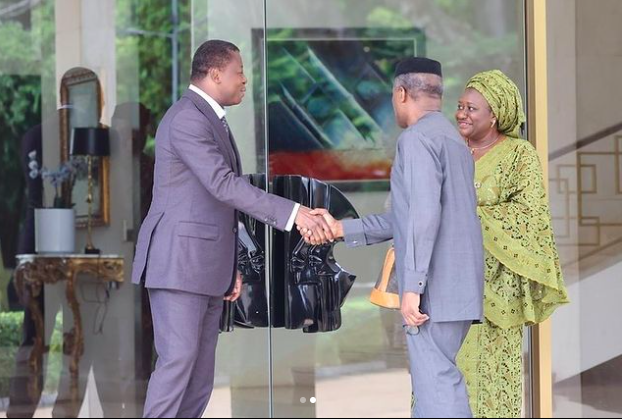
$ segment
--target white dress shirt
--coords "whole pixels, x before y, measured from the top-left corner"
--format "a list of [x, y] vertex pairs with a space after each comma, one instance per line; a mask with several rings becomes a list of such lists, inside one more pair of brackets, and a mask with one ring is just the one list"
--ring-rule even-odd
[[[209, 104], [216, 114], [218, 118], [222, 120], [226, 114], [226, 110], [216, 101], [210, 96], [202, 90], [196, 86], [191, 84], [189, 87], [189, 89], [201, 96]], [[301, 204], [296, 203], [284, 231], [288, 232], [292, 230]]]

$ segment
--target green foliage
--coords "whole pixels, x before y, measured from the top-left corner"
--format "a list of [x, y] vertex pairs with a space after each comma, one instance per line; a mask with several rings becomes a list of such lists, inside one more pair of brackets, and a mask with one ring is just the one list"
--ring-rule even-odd
[[0, 91], [0, 156], [0, 211], [9, 211], [20, 208], [21, 201], [23, 194], [23, 179], [19, 159], [19, 141], [27, 130], [40, 122], [41, 108], [41, 85], [40, 78], [35, 76], [18, 76], [11, 73], [26, 74], [30, 73], [36, 74], [39, 63], [32, 58], [36, 55], [33, 50], [33, 37], [30, 31], [23, 29], [21, 23], [8, 21], [0, 23]]
[[50, 394], [58, 392], [58, 388], [61, 371], [63, 367], [63, 316], [62, 312], [58, 312], [56, 316], [54, 330], [51, 336], [48, 355], [46, 376], [44, 380], [44, 393]]
[[15, 347], [19, 346], [21, 337], [21, 330], [23, 319], [23, 312], [8, 312], [6, 313], [0, 313], [0, 347]]
[[41, 119], [41, 92], [40, 77], [34, 76], [0, 75], [0, 128], [0, 191], [0, 218], [1, 222], [0, 237], [6, 262], [11, 262], [16, 247], [20, 221], [22, 219], [25, 182], [20, 160], [20, 141], [24, 134], [31, 128], [40, 123]]
[[54, 2], [45, 1], [31, 10], [31, 26], [25, 29], [19, 21], [3, 21], [0, 25], [0, 202], [0, 239], [4, 261], [7, 266], [12, 266], [17, 243], [20, 221], [23, 217], [24, 177], [20, 164], [19, 154], [21, 138], [28, 130], [41, 122], [41, 95], [42, 78], [46, 78], [46, 83], [53, 85], [55, 62], [53, 51], [55, 40], [54, 15]]
[[[151, 36], [147, 37], [143, 36], [138, 39], [139, 78], [140, 88], [140, 102], [147, 106], [159, 120], [171, 103], [172, 78], [171, 76], [172, 66], [171, 56], [172, 50], [170, 38]], [[172, 29], [170, 14], [170, 0], [148, 0], [140, 2], [137, 6], [137, 14], [139, 18], [139, 27], [144, 30], [170, 33]]]
[[464, 20], [470, 19], [478, 10], [475, 6], [478, 4], [472, 1], [474, 0], [434, 0], [437, 5], [446, 13], [451, 16], [458, 17]]
[[397, 11], [386, 7], [379, 6], [372, 11], [367, 17], [367, 21], [370, 26], [385, 28], [403, 28], [408, 29], [412, 28], [412, 22]]
[[19, 346], [21, 337], [21, 330], [23, 319], [23, 312], [18, 312], [14, 313], [0, 313], [0, 398], [7, 397], [9, 393], [9, 380], [14, 368], [15, 359], [15, 355]]
[[17, 73], [22, 74], [29, 73], [33, 74], [37, 72], [37, 62], [32, 58], [36, 56], [33, 46], [33, 37], [31, 32], [23, 29], [21, 24], [17, 22], [3, 22], [0, 25], [0, 51], [3, 51], [0, 55], [0, 73], [11, 74]]
[[5, 269], [2, 255], [0, 254], [0, 312], [6, 311], [9, 307], [9, 303], [8, 288], [10, 282], [11, 276], [11, 270]]
[[[9, 380], [14, 371], [16, 354], [21, 342], [24, 312], [12, 312], [8, 313], [0, 313], [0, 398], [8, 397], [9, 393]], [[62, 313], [58, 313], [56, 317], [55, 326], [51, 339], [50, 348], [47, 359], [47, 374], [45, 380], [44, 392], [53, 393], [57, 390], [62, 364]]]
[[[170, 0], [117, 0], [117, 26], [118, 30], [117, 45], [119, 71], [130, 71], [133, 67], [138, 73], [138, 86], [120, 83], [118, 96], [130, 101], [138, 101], [150, 109], [154, 118], [159, 122], [172, 102], [172, 43], [170, 37], [174, 27]], [[179, 1], [179, 58], [178, 62], [179, 80], [178, 92], [183, 92], [188, 85], [191, 55], [190, 11], [191, 1]], [[145, 34], [123, 34], [128, 29], [145, 31]]]

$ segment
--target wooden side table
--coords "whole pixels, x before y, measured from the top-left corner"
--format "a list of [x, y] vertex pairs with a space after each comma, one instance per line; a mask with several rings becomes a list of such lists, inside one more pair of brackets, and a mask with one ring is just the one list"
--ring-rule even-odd
[[71, 358], [70, 369], [72, 402], [78, 402], [79, 361], [84, 351], [84, 337], [79, 303], [76, 294], [76, 282], [79, 274], [90, 274], [100, 281], [119, 286], [124, 280], [124, 258], [117, 255], [95, 255], [73, 254], [45, 255], [24, 254], [16, 256], [17, 266], [15, 271], [16, 287], [22, 298], [24, 292], [29, 294], [28, 303], [35, 326], [36, 335], [29, 363], [34, 378], [30, 391], [37, 395], [42, 384], [38, 378], [42, 367], [41, 362], [45, 349], [44, 340], [44, 318], [36, 299], [40, 294], [44, 284], [55, 284], [66, 280], [66, 297], [74, 318], [74, 325], [68, 337], [64, 343], [68, 347]]

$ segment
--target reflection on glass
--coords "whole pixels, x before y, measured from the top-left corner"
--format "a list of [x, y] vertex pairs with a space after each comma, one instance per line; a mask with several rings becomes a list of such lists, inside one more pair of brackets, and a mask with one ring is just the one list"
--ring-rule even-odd
[[[279, 298], [284, 299], [283, 326], [287, 329], [302, 329], [306, 333], [328, 332], [338, 330], [342, 325], [341, 309], [356, 277], [345, 270], [337, 263], [333, 255], [335, 243], [331, 243], [321, 246], [309, 246], [296, 231], [276, 236], [273, 251], [274, 268], [273, 273], [273, 285], [275, 289], [273, 303], [274, 313], [279, 314]], [[274, 179], [274, 192], [287, 197], [309, 207], [325, 208], [340, 218], [357, 218], [358, 216], [352, 205], [337, 188], [320, 181], [298, 176], [279, 176]], [[280, 327], [278, 317], [273, 324]]]
[[371, 28], [342, 30], [320, 29], [311, 30], [269, 29], [267, 42], [268, 112], [270, 139], [270, 162], [273, 175], [298, 174], [323, 180], [388, 179], [391, 163], [384, 151], [389, 135], [395, 132], [391, 99], [393, 68], [401, 57], [418, 54], [424, 51], [425, 36], [419, 30], [380, 30]]
[[554, 417], [622, 417], [622, 349], [618, 321], [622, 314], [619, 298], [622, 292], [622, 132], [622, 118], [618, 104], [622, 90], [618, 75], [622, 69], [618, 54], [612, 46], [621, 43], [622, 29], [616, 23], [622, 16], [620, 2], [608, 0], [592, 4], [552, 0], [547, 3], [547, 32], [551, 38], [548, 46], [549, 120], [549, 189], [553, 206], [553, 218], [559, 242], [562, 262], [572, 303], [554, 317], [552, 324], [553, 402]]
[[[303, 174], [328, 181], [345, 180], [358, 184], [387, 178], [393, 142], [397, 136], [389, 97], [393, 63], [403, 55], [419, 53], [441, 60], [446, 68], [446, 110], [450, 116], [466, 80], [477, 71], [500, 67], [522, 86], [524, 81], [522, 1], [494, 0], [445, 1], [441, 0], [268, 0], [142, 2], [131, 0], [108, 2], [30, 2], [0, 2], [0, 103], [13, 111], [0, 114], [2, 150], [0, 169], [0, 246], [3, 255], [0, 270], [0, 330], [3, 334], [0, 352], [0, 400], [9, 397], [9, 378], [15, 370], [25, 385], [35, 377], [15, 368], [16, 354], [23, 342], [18, 360], [27, 368], [33, 333], [22, 341], [22, 326], [33, 332], [30, 312], [24, 312], [9, 284], [23, 229], [27, 227], [24, 174], [20, 161], [20, 142], [29, 129], [41, 124], [42, 164], [55, 168], [60, 157], [59, 81], [66, 70], [79, 65], [99, 74], [105, 100], [96, 123], [103, 123], [114, 130], [111, 164], [111, 226], [95, 230], [95, 239], [108, 252], [122, 254], [128, 262], [133, 257], [134, 237], [149, 200], [154, 130], [136, 110], [115, 111], [123, 104], [148, 109], [157, 125], [177, 94], [188, 86], [190, 56], [204, 39], [227, 39], [241, 47], [251, 92], [241, 106], [228, 110], [227, 119], [235, 132], [246, 173], [265, 173], [264, 161], [270, 161], [269, 179], [276, 174]], [[335, 259], [357, 278], [341, 308], [341, 328], [333, 333], [310, 334], [280, 329], [273, 330], [272, 353], [267, 329], [240, 330], [220, 336], [215, 390], [206, 417], [266, 417], [270, 411], [270, 377], [274, 385], [272, 397], [275, 416], [357, 417], [362, 416], [408, 416], [410, 389], [398, 312], [383, 311], [368, 304], [369, 293], [382, 266], [384, 248], [350, 251], [341, 244], [334, 246]], [[84, 416], [137, 417], [141, 414], [146, 384], [153, 362], [149, 306], [146, 296], [128, 285], [109, 293], [85, 277], [80, 297], [87, 337], [80, 373], [84, 388], [79, 409]], [[71, 343], [63, 334], [71, 329], [71, 315], [56, 315], [66, 304], [63, 286], [45, 288], [46, 345], [50, 347], [42, 362], [46, 367], [42, 393], [24, 402], [25, 414], [50, 415], [55, 403], [62, 404], [63, 348]], [[387, 192], [347, 192], [347, 198], [360, 213], [381, 212]], [[263, 249], [265, 261], [273, 261], [262, 238], [246, 244], [249, 255], [246, 273], [253, 282], [266, 283], [258, 273], [261, 255], [251, 248]], [[302, 249], [301, 259], [311, 270], [330, 257], [323, 249]], [[257, 65], [265, 39], [269, 62]], [[93, 119], [92, 102], [85, 116], [75, 115], [76, 122]], [[84, 107], [83, 92], [74, 90], [75, 106]], [[577, 369], [558, 378], [580, 380]], [[610, 123], [584, 128], [587, 136]], [[602, 113], [616, 106], [590, 106]], [[263, 128], [269, 127], [269, 156]], [[602, 15], [617, 16], [613, 8]], [[5, 414], [6, 404], [0, 404], [0, 415]], [[264, 73], [270, 86], [263, 86]], [[320, 274], [336, 271], [331, 267]]]
[[[296, 230], [289, 232], [273, 232], [274, 240], [269, 250], [274, 265], [271, 299], [271, 326], [275, 328], [302, 329], [306, 333], [329, 332], [341, 328], [341, 309], [356, 277], [343, 269], [336, 261], [333, 254], [335, 242], [319, 246], [308, 245]], [[241, 274], [243, 284], [240, 298], [233, 304], [225, 304], [220, 331], [233, 331], [236, 324], [248, 328], [268, 326], [268, 294], [263, 280], [265, 273], [265, 256], [263, 248], [265, 225], [244, 214], [240, 214], [238, 252], [238, 270]], [[309, 207], [324, 207], [341, 219], [358, 217], [351, 204], [338, 189], [319, 181], [298, 176], [277, 177], [273, 181], [275, 193]], [[265, 176], [253, 175], [249, 177], [252, 184], [261, 187], [265, 186]]]
[[[394, 121], [391, 99], [394, 64], [406, 55], [422, 55], [440, 60], [444, 66], [446, 94], [444, 101], [446, 114], [451, 117], [466, 80], [479, 71], [498, 68], [507, 73], [523, 88], [524, 80], [523, 1], [474, 0], [466, 2], [381, 0], [377, 1], [342, 0], [338, 1], [267, 0], [267, 111], [270, 176], [281, 174], [299, 174], [326, 180], [343, 189], [357, 211], [364, 214], [382, 212], [388, 192], [369, 189], [372, 180], [387, 180], [398, 131]], [[410, 384], [399, 312], [380, 309], [368, 302], [369, 294], [382, 268], [386, 247], [369, 248], [355, 251], [337, 243], [334, 250], [335, 257], [343, 267], [357, 277], [341, 310], [341, 328], [331, 333], [295, 336], [280, 330], [273, 331], [274, 387], [274, 416], [347, 417], [409, 416]], [[306, 267], [315, 255], [303, 252], [301, 262]]]
[[[61, 159], [71, 159], [78, 168], [74, 182], [71, 188], [71, 202], [66, 202], [66, 205], [73, 204], [79, 224], [85, 224], [88, 212], [88, 205], [86, 201], [88, 193], [88, 178], [86, 156], [70, 156], [73, 128], [102, 127], [102, 116], [103, 94], [100, 81], [96, 73], [89, 69], [81, 67], [75, 67], [64, 73], [61, 81], [60, 96], [62, 105], [60, 134], [61, 138]], [[104, 179], [103, 160], [97, 156], [92, 158], [93, 198], [92, 206], [95, 225], [101, 224], [107, 220], [104, 207], [103, 186]]]

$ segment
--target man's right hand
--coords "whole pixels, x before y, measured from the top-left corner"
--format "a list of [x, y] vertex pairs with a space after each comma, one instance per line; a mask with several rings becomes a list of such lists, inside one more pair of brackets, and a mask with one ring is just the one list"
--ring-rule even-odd
[[304, 206], [300, 206], [296, 218], [295, 222], [300, 233], [307, 242], [313, 245], [318, 245], [323, 244], [329, 241], [334, 241], [334, 236], [331, 228], [324, 217], [319, 214], [313, 214], [311, 209]]

